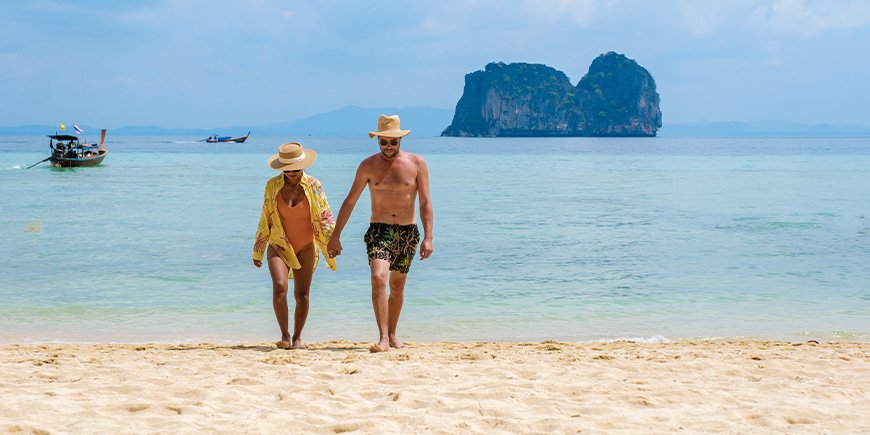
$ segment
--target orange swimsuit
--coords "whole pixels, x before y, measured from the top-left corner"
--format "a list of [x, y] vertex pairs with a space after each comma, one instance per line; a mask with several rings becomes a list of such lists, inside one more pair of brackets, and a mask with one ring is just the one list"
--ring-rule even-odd
[[279, 189], [276, 200], [277, 202], [277, 210], [281, 218], [282, 225], [287, 239], [293, 249], [297, 253], [314, 240], [314, 231], [310, 214], [310, 206], [307, 197], [291, 208], [283, 200]]

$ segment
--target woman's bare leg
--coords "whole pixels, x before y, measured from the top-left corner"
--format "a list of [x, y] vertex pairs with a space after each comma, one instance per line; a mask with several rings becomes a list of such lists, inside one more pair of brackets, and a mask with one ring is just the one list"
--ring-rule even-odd
[[289, 269], [273, 246], [269, 246], [267, 252], [267, 260], [273, 285], [273, 308], [281, 333], [281, 340], [278, 344], [279, 347], [285, 347], [282, 342], [286, 342], [288, 348], [291, 341], [291, 336], [289, 332], [289, 327], [287, 298]]
[[307, 319], [309, 308], [309, 302], [310, 288], [313, 277], [316, 251], [312, 242], [301, 249], [296, 255], [302, 268], [294, 270], [294, 297], [296, 302], [294, 316], [294, 330], [291, 343], [291, 348], [298, 349], [305, 347], [301, 340], [301, 334]]

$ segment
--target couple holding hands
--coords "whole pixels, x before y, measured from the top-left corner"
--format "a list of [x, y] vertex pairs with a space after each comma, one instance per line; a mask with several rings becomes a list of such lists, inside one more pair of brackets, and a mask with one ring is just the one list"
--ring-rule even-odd
[[[314, 271], [322, 251], [329, 269], [336, 270], [335, 259], [342, 251], [340, 236], [362, 192], [368, 185], [371, 201], [370, 226], [364, 237], [371, 274], [372, 301], [380, 339], [369, 348], [370, 352], [382, 352], [403, 346], [395, 334], [404, 299], [404, 287], [418, 243], [420, 259], [427, 259], [433, 251], [433, 226], [434, 214], [430, 198], [428, 169], [423, 158], [400, 149], [402, 140], [411, 130], [401, 130], [399, 117], [382, 115], [378, 119], [378, 131], [369, 132], [370, 138], [378, 136], [379, 152], [364, 159], [358, 167], [351, 187], [335, 220], [320, 181], [303, 171], [315, 161], [317, 153], [294, 142], [282, 144], [278, 153], [268, 159], [269, 168], [283, 172], [266, 183], [262, 212], [256, 234], [252, 258], [255, 266], [261, 267], [265, 255], [273, 285], [273, 307], [282, 338], [275, 344], [280, 348], [305, 348], [300, 337], [309, 312], [309, 294]], [[293, 331], [290, 335], [287, 296], [289, 278], [293, 279], [295, 306]], [[422, 241], [416, 224], [414, 208], [418, 194], [423, 233]]]

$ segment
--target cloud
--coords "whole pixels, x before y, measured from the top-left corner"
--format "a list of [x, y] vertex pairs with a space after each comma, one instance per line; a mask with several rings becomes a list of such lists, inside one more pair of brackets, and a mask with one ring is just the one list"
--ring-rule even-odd
[[544, 2], [533, 0], [527, 0], [525, 3], [525, 9], [536, 15], [543, 16], [552, 20], [560, 20], [566, 18], [578, 25], [584, 26], [590, 23], [595, 16], [601, 3], [608, 3], [597, 0], [552, 0]]
[[751, 20], [763, 28], [773, 33], [789, 35], [812, 36], [831, 30], [861, 27], [870, 24], [870, 4], [863, 1], [840, 2], [828, 1], [782, 0], [774, 0], [771, 6], [759, 6], [752, 13]]
[[[682, 0], [678, 5], [678, 13], [681, 18], [683, 26], [693, 35], [710, 35], [734, 25], [737, 18], [748, 9], [746, 1], [731, 0], [727, 2], [712, 0]], [[657, 5], [657, 9], [662, 10], [663, 6]]]
[[715, 14], [710, 13], [706, 3], [689, 2], [682, 5], [682, 16], [684, 25], [686, 26], [690, 33], [698, 35], [707, 35], [711, 34], [715, 31], [717, 24], [717, 20]]

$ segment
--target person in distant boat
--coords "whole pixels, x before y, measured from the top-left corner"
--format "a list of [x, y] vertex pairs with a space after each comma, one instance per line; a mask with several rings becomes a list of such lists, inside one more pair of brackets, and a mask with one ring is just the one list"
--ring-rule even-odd
[[[371, 208], [370, 226], [364, 237], [370, 266], [373, 308], [380, 335], [378, 342], [370, 347], [371, 352], [387, 352], [390, 347], [401, 348], [404, 344], [396, 336], [397, 325], [404, 300], [404, 290], [408, 273], [419, 242], [419, 254], [421, 260], [428, 258], [434, 250], [433, 238], [434, 213], [430, 198], [428, 169], [425, 160], [419, 156], [400, 149], [402, 138], [409, 134], [411, 130], [401, 130], [399, 117], [382, 115], [378, 119], [378, 131], [368, 133], [370, 138], [378, 136], [379, 152], [365, 159], [360, 163], [350, 190], [339, 211], [336, 226], [328, 246], [328, 255], [337, 257], [342, 251], [340, 236], [361, 194], [367, 186], [370, 192]], [[416, 223], [414, 207], [418, 194], [420, 212], [424, 235], [421, 244], [419, 231]], [[388, 283], [390, 292], [387, 297], [386, 288]]]
[[[304, 349], [301, 336], [309, 310], [309, 296], [314, 270], [323, 251], [329, 269], [336, 270], [335, 260], [326, 254], [326, 247], [333, 233], [335, 221], [322, 186], [317, 179], [303, 171], [313, 163], [317, 156], [316, 152], [295, 142], [281, 144], [277, 153], [268, 159], [268, 167], [282, 172], [266, 182], [262, 211], [254, 241], [252, 260], [255, 267], [260, 268], [265, 253], [273, 286], [273, 307], [282, 337], [275, 345], [279, 348]], [[293, 331], [290, 335], [287, 296], [289, 279], [293, 279], [295, 305]]]

